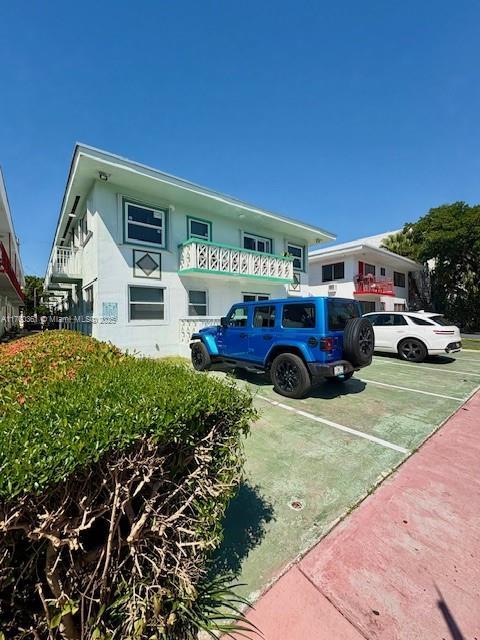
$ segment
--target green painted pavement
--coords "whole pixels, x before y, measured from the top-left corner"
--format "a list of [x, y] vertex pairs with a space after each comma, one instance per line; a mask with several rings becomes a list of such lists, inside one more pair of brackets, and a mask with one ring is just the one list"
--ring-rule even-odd
[[[448, 370], [480, 372], [480, 356], [468, 353], [468, 363], [459, 359], [427, 363], [409, 367], [395, 359], [375, 356], [373, 365], [358, 373], [349, 382], [338, 385], [326, 383], [314, 389], [307, 399], [289, 400], [276, 394], [266, 376], [248, 374], [237, 384], [251, 388], [261, 415], [246, 443], [246, 476], [237, 498], [231, 502], [226, 521], [226, 534], [224, 544], [217, 558], [217, 571], [232, 570], [245, 585], [241, 590], [253, 599], [296, 558], [316, 543], [323, 536], [404, 459], [405, 455], [270, 404], [268, 400], [282, 403], [320, 417], [383, 439], [411, 450], [417, 447], [450, 415], [460, 406], [461, 402], [364, 383], [361, 378], [452, 396], [467, 397], [480, 385], [480, 377], [443, 373]], [[288, 506], [297, 499], [303, 508], [297, 511]]]

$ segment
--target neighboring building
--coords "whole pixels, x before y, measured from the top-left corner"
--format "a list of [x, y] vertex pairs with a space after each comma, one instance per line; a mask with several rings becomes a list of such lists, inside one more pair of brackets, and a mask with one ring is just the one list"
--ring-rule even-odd
[[23, 288], [25, 284], [23, 270], [20, 255], [18, 238], [15, 233], [4, 180], [2, 172], [0, 167], [0, 338], [8, 330], [14, 326], [18, 326], [20, 309], [24, 301]]
[[309, 287], [311, 295], [324, 295], [340, 297], [355, 298], [361, 302], [364, 312], [387, 310], [401, 311], [407, 309], [410, 296], [409, 288], [416, 286], [411, 274], [423, 269], [422, 265], [384, 249], [381, 245], [384, 239], [397, 231], [393, 231], [321, 249], [312, 250], [309, 254]]
[[190, 334], [201, 327], [217, 323], [235, 301], [306, 295], [308, 291], [308, 245], [333, 240], [333, 235], [313, 226], [257, 208], [235, 199], [106, 152], [77, 144], [75, 149], [45, 279], [46, 287], [62, 298], [56, 307], [74, 316], [93, 316], [93, 322], [73, 322], [67, 326], [85, 331], [100, 339], [111, 341], [120, 347], [151, 355], [187, 354]]

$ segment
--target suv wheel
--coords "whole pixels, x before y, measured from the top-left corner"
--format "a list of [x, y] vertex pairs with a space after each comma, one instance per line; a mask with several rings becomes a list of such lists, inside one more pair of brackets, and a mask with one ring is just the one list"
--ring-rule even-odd
[[205, 346], [202, 342], [194, 342], [191, 347], [191, 358], [192, 364], [195, 370], [199, 371], [203, 371], [208, 369], [211, 364], [211, 360], [208, 351]]
[[374, 334], [371, 322], [366, 318], [353, 318], [348, 321], [345, 327], [343, 338], [343, 345], [344, 357], [355, 367], [360, 367], [368, 365], [371, 361], [374, 349]]
[[424, 344], [419, 340], [412, 338], [407, 338], [402, 340], [398, 346], [398, 353], [400, 358], [412, 362], [422, 362], [426, 358], [427, 354], [427, 350]]
[[303, 361], [299, 356], [289, 353], [285, 353], [277, 356], [274, 360], [271, 369], [271, 376], [275, 391], [284, 396], [291, 398], [302, 398], [311, 389], [311, 382], [309, 373]]

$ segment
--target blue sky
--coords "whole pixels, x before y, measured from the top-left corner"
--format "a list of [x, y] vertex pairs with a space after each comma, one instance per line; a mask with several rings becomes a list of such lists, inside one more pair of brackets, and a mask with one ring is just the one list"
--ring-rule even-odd
[[476, 1], [388, 0], [329, 2], [228, 0], [183, 2], [104, 0], [100, 2], [19, 1], [2, 4], [0, 26], [0, 156], [27, 273], [44, 274], [75, 140], [99, 147], [331, 230], [343, 241], [397, 227], [424, 214], [432, 206], [461, 199], [473, 204], [480, 202], [480, 3]]

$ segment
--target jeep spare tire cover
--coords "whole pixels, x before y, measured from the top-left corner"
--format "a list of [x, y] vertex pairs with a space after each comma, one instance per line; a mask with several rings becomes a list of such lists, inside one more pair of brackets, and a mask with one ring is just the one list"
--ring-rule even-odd
[[353, 318], [348, 321], [345, 327], [343, 338], [343, 344], [344, 358], [351, 362], [352, 366], [363, 366], [369, 364], [373, 355], [374, 347], [374, 332], [371, 322], [366, 318]]

